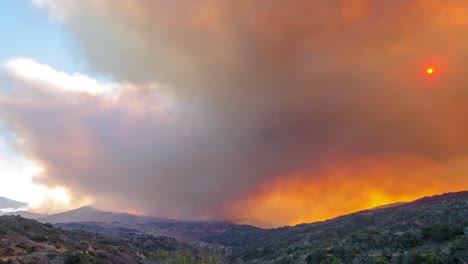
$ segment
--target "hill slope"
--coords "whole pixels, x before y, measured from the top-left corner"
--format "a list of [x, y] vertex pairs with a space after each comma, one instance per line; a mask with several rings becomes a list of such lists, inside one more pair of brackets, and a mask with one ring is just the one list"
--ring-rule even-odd
[[219, 235], [207, 236], [201, 240], [211, 246], [217, 245], [225, 248], [232, 262], [237, 259], [253, 263], [466, 263], [468, 259], [468, 235], [464, 235], [463, 231], [468, 225], [468, 192], [458, 192], [423, 198], [397, 207], [363, 211], [322, 222], [294, 226], [268, 230], [239, 227], [233, 228]]
[[[56, 225], [73, 231], [53, 228], [51, 224], [45, 224], [15, 216], [0, 216], [0, 261], [12, 260], [17, 263], [205, 263], [209, 259], [216, 261], [208, 263], [221, 263], [221, 255], [206, 255], [206, 249], [222, 251], [229, 263], [295, 263], [299, 264], [312, 263], [347, 263], [379, 263], [414, 264], [418, 263], [439, 264], [459, 264], [468, 263], [468, 192], [458, 192], [423, 198], [415, 201], [387, 208], [377, 208], [358, 212], [326, 221], [274, 229], [262, 229], [251, 226], [217, 222], [202, 222], [162, 221], [146, 222], [126, 214], [118, 216], [121, 221], [132, 220], [125, 222], [87, 222], [57, 223]], [[208, 231], [215, 233], [191, 242], [189, 246], [167, 237], [157, 237], [151, 232], [189, 232], [202, 236]], [[113, 214], [85, 208], [67, 214], [74, 215], [79, 219], [80, 214], [105, 215]], [[99, 235], [75, 230], [86, 230]]]
[[219, 234], [236, 225], [230, 223], [216, 222], [196, 222], [175, 221], [171, 222], [157, 222], [141, 224], [125, 224], [118, 222], [111, 223], [95, 222], [81, 222], [59, 223], [53, 225], [68, 230], [81, 230], [93, 233], [97, 233], [105, 235], [118, 235], [128, 233], [145, 234], [155, 236], [165, 236], [174, 238], [180, 241], [187, 242], [194, 241], [211, 234]]
[[36, 219], [44, 223], [48, 222], [53, 224], [58, 227], [69, 230], [80, 230], [107, 235], [116, 235], [128, 233], [136, 233], [157, 236], [163, 236], [172, 237], [185, 242], [193, 241], [210, 234], [218, 234], [235, 225], [228, 222], [204, 221], [179, 221], [171, 219], [157, 218], [145, 216], [134, 215], [125, 213], [105, 212], [89, 207], [84, 207], [73, 210]]
[[111, 238], [84, 232], [73, 232], [55, 228], [50, 224], [43, 224], [33, 220], [23, 218], [19, 216], [0, 216], [0, 261], [12, 261], [16, 263], [134, 263], [154, 263], [149, 257], [151, 252], [161, 250], [174, 251], [182, 246], [174, 239], [163, 237], [152, 237], [148, 236], [144, 237], [130, 236], [119, 238]]
[[37, 220], [41, 222], [58, 223], [83, 222], [99, 222], [108, 223], [117, 222], [129, 224], [145, 223], [161, 221], [166, 222], [173, 221], [170, 219], [163, 219], [144, 216], [139, 216], [126, 213], [107, 212], [98, 210], [91, 207], [84, 206], [80, 208], [56, 214], [45, 216]]

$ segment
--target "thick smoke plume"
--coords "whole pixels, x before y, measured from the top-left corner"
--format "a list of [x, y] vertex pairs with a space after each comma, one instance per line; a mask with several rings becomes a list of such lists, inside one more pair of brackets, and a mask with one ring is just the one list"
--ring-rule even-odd
[[[43, 84], [15, 77], [16, 90], [0, 101], [1, 116], [17, 134], [25, 139], [25, 150], [45, 167], [45, 172], [38, 180], [45, 183], [67, 186], [75, 196], [93, 195], [98, 206], [111, 209], [136, 210], [150, 214], [194, 218], [246, 217], [282, 224], [314, 220], [401, 199], [411, 199], [424, 194], [467, 188], [468, 152], [468, 93], [465, 75], [468, 53], [468, 4], [465, 0], [443, 1], [299, 0], [291, 1], [209, 0], [189, 1], [37, 0], [37, 4], [47, 9], [52, 17], [69, 29], [92, 70], [105, 75], [119, 83], [110, 94], [95, 94], [46, 89]], [[437, 74], [431, 77], [424, 76], [424, 68], [427, 64], [437, 66]]]

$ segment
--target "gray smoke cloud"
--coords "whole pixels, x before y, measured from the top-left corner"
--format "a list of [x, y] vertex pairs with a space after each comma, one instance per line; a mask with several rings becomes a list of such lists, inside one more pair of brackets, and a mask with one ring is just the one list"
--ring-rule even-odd
[[[468, 11], [467, 1], [409, 1], [403, 0], [379, 2], [364, 0], [269, 1], [222, 1], [218, 0], [182, 1], [118, 1], [104, 0], [62, 1], [35, 1], [47, 10], [70, 31], [92, 70], [108, 76], [123, 85], [115, 97], [77, 93], [52, 92], [38, 89], [35, 83], [24, 84], [0, 104], [1, 115], [15, 132], [25, 139], [28, 153], [45, 166], [46, 172], [37, 180], [50, 184], [69, 185], [76, 195], [89, 194], [96, 196], [98, 205], [109, 208], [135, 208], [151, 214], [191, 217], [221, 217], [229, 214], [223, 206], [256, 192], [258, 184], [298, 173], [308, 174], [312, 181], [324, 164], [358, 158], [378, 159], [411, 155], [439, 162], [466, 157], [468, 142], [464, 140], [468, 131], [467, 105], [468, 93], [463, 72], [466, 67], [468, 37], [464, 34], [468, 21], [463, 13]], [[434, 77], [424, 76], [423, 71], [426, 64], [440, 66], [440, 72]]]

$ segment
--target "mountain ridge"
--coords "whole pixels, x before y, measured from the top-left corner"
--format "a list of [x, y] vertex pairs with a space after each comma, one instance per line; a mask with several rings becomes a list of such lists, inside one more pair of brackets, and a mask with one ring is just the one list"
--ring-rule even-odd
[[27, 203], [21, 202], [4, 197], [0, 197], [0, 211], [9, 212], [7, 211], [12, 211], [24, 208], [25, 208], [29, 205]]
[[106, 212], [88, 206], [84, 206], [76, 209], [43, 217], [36, 218], [37, 221], [44, 223], [50, 223], [57, 227], [69, 230], [81, 230], [93, 233], [97, 233], [114, 236], [131, 233], [146, 234], [146, 235], [171, 237], [181, 241], [188, 242], [193, 241], [210, 234], [218, 234], [223, 232], [235, 224], [221, 221], [182, 221], [171, 219], [146, 216], [134, 215], [126, 213]]
[[[223, 248], [229, 256], [230, 261], [240, 260], [246, 263], [440, 263], [464, 263], [460, 261], [468, 261], [468, 235], [462, 235], [468, 227], [468, 191], [463, 191], [420, 198], [396, 207], [371, 210], [365, 210], [319, 222], [307, 223], [273, 229], [250, 229], [237, 226], [221, 234], [208, 236], [201, 239], [202, 245]], [[424, 258], [429, 254], [438, 258], [441, 262], [425, 262]], [[410, 255], [420, 259], [415, 262], [405, 262]], [[456, 262], [445, 262], [441, 260], [455, 258], [462, 260]], [[383, 262], [376, 261], [377, 257], [387, 259]], [[320, 261], [315, 260], [316, 254], [320, 256]]]
[[102, 211], [92, 207], [88, 206], [84, 206], [79, 208], [55, 214], [48, 215], [37, 219], [41, 222], [57, 223], [78, 222], [93, 222], [91, 221], [110, 223], [114, 222], [133, 223], [131, 224], [143, 223], [159, 221], [166, 222], [175, 221], [171, 219], [153, 217], [147, 216], [135, 215], [123, 212], [114, 212]]

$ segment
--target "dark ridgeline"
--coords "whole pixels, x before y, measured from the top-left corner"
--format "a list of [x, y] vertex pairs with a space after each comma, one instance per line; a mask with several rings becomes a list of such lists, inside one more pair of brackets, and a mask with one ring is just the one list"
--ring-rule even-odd
[[228, 249], [230, 261], [240, 260], [250, 263], [461, 263], [468, 263], [468, 235], [463, 234], [468, 228], [468, 191], [449, 193], [420, 199], [394, 207], [362, 211], [321, 222], [300, 225], [267, 230], [238, 226], [229, 230], [222, 234], [208, 236], [200, 240], [207, 243], [221, 245]]

